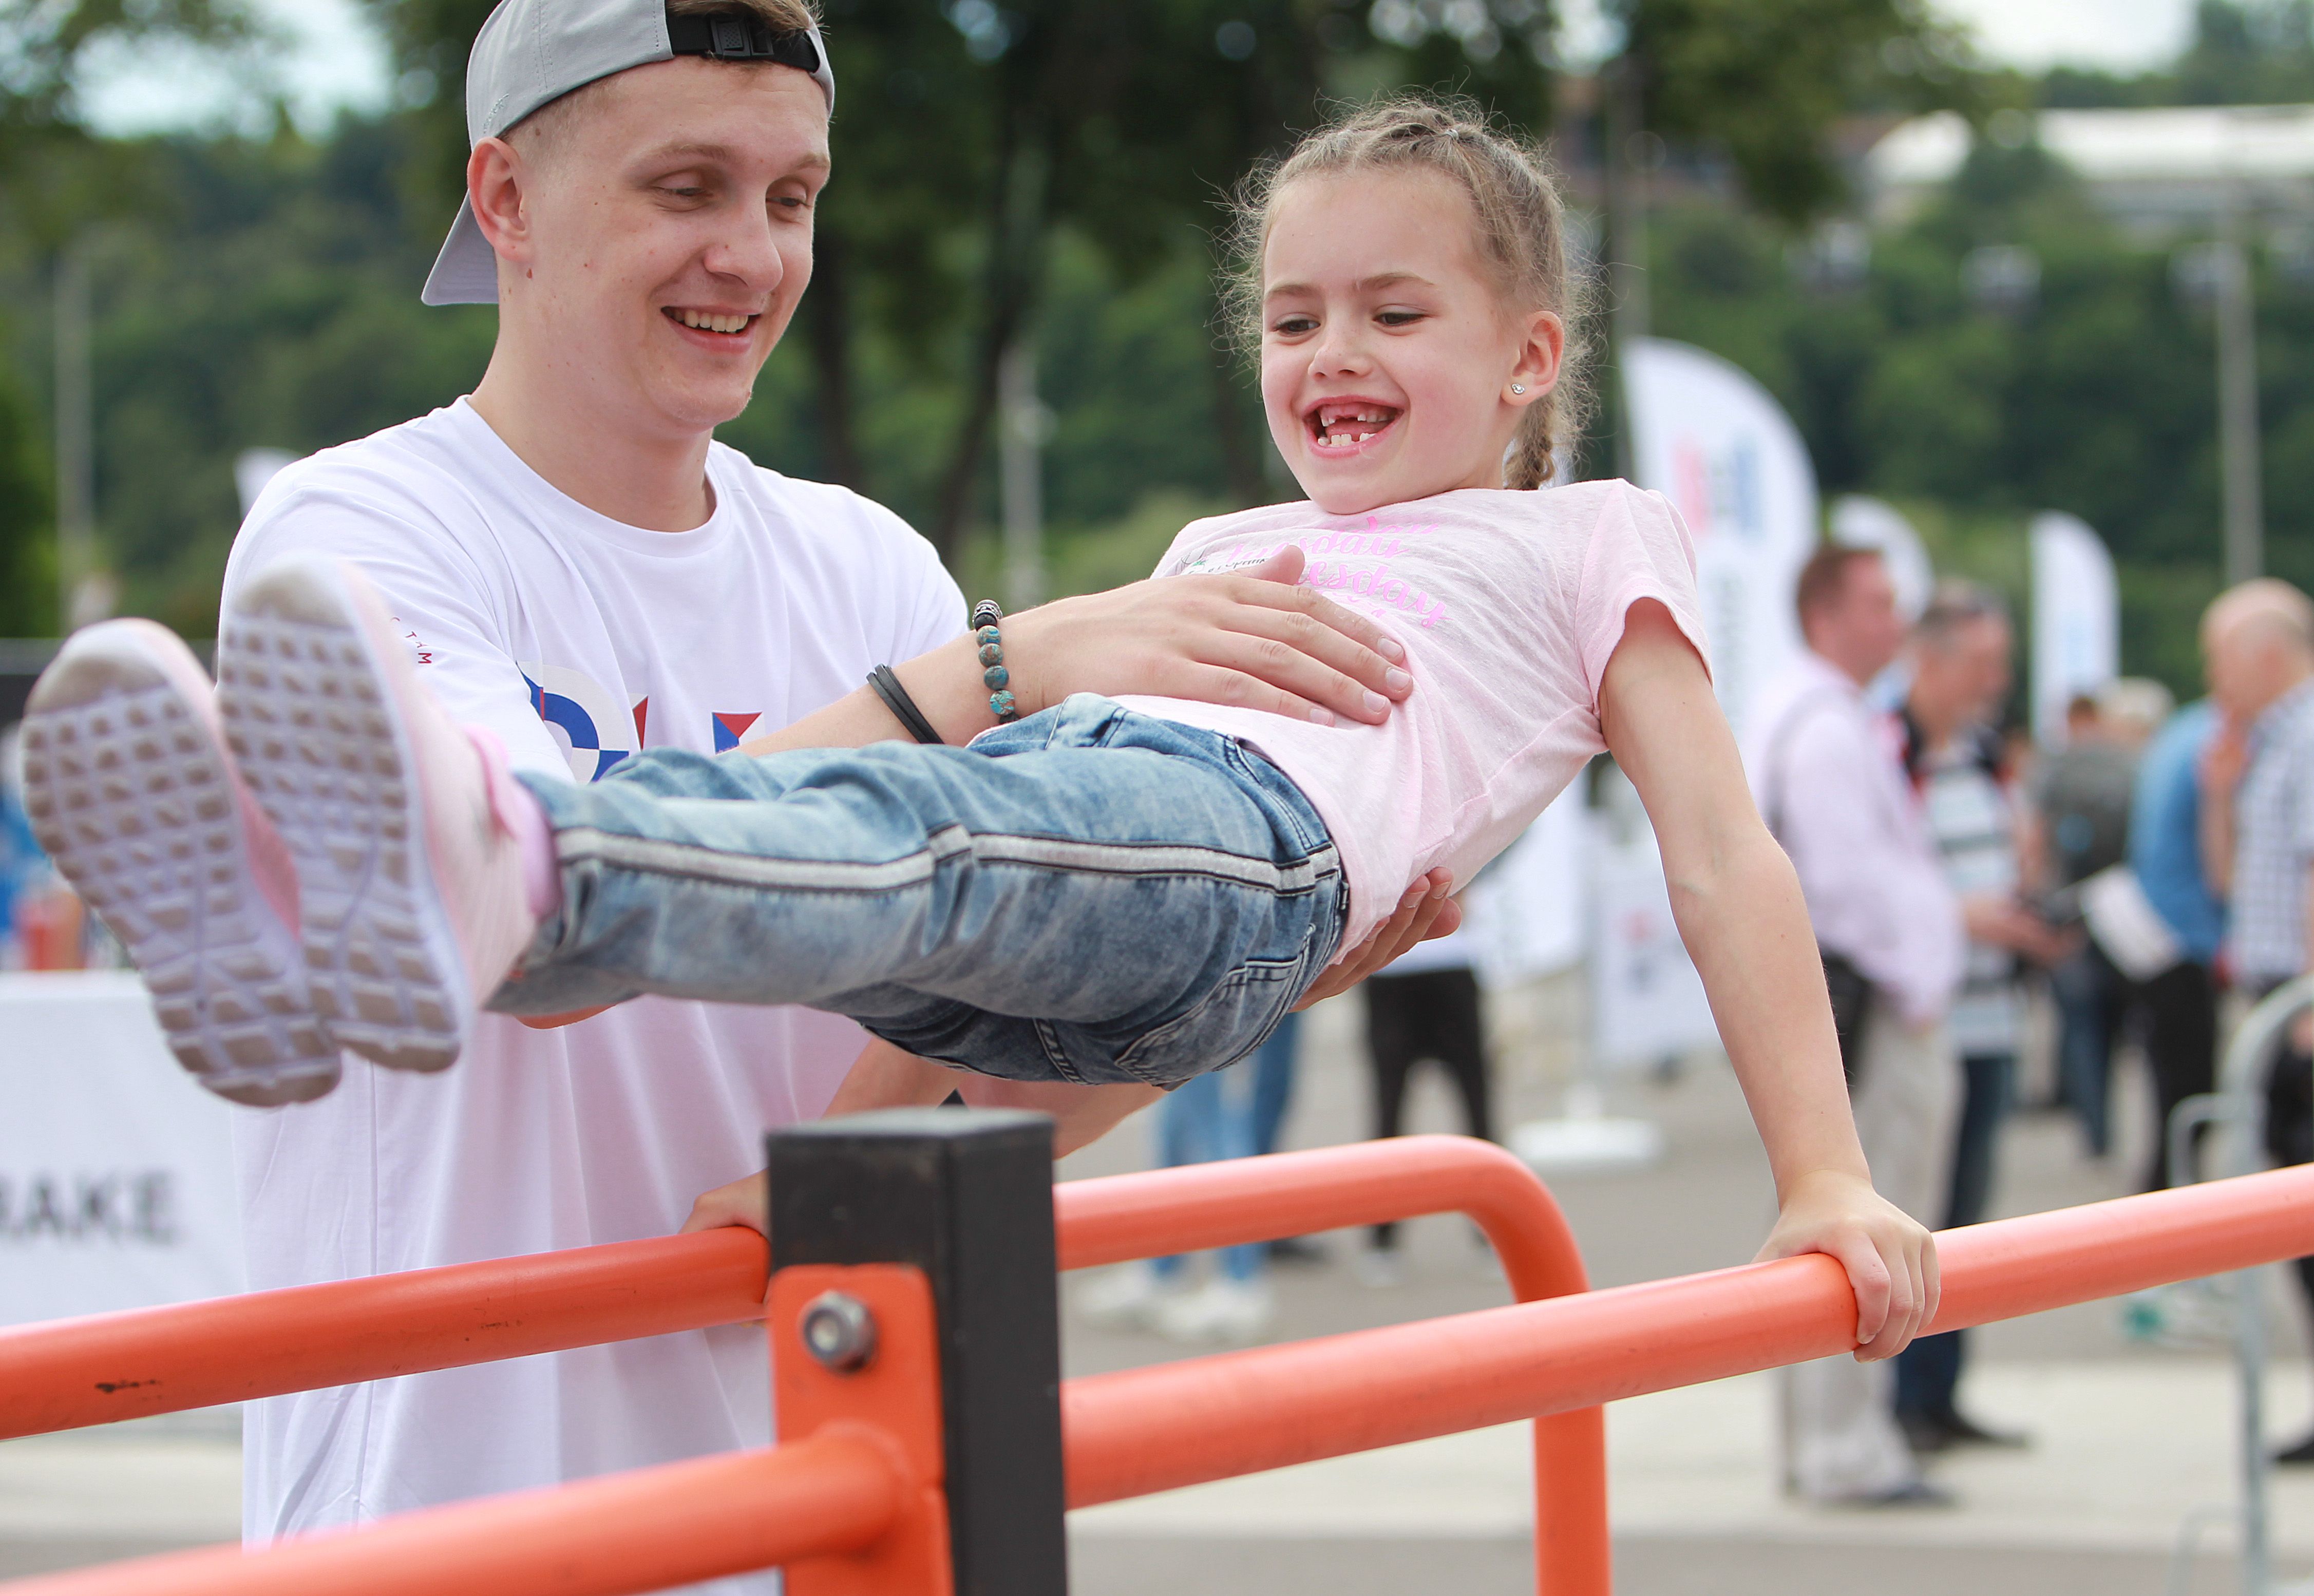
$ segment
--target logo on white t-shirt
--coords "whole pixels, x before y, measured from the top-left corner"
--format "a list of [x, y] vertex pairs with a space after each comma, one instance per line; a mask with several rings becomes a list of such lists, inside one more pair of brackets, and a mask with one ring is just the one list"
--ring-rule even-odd
[[568, 758], [575, 780], [592, 782], [639, 749], [640, 712], [631, 715], [593, 679], [579, 671], [533, 662], [519, 662], [534, 708]]

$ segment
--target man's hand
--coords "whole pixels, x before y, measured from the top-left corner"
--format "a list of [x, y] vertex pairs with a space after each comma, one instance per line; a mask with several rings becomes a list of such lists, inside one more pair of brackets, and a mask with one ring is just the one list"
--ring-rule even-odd
[[1755, 1262], [1819, 1252], [1842, 1264], [1857, 1299], [1856, 1360], [1877, 1362], [1899, 1354], [1933, 1318], [1941, 1293], [1936, 1249], [1930, 1232], [1876, 1192], [1864, 1177], [1826, 1170], [1797, 1179], [1782, 1204], [1778, 1222]]
[[1971, 939], [2008, 949], [2044, 966], [2054, 966], [2077, 949], [2079, 939], [2053, 928], [2018, 901], [2002, 894], [1971, 895], [1962, 900], [1964, 924]]
[[1461, 925], [1461, 907], [1449, 895], [1453, 880], [1444, 869], [1433, 870], [1407, 891], [1391, 919], [1376, 929], [1348, 957], [1329, 966], [1294, 1006], [1296, 1012], [1347, 990], [1382, 969], [1418, 942], [1450, 934]]
[[1101, 594], [1059, 600], [1006, 618], [1003, 648], [1018, 703], [1024, 716], [1076, 692], [1147, 694], [1257, 709], [1331, 725], [1338, 719], [1379, 724], [1412, 687], [1403, 647], [1375, 623], [1299, 585], [1305, 556], [1290, 544], [1249, 572], [1154, 578]]
[[688, 1234], [722, 1227], [743, 1226], [767, 1235], [768, 1210], [768, 1171], [760, 1171], [700, 1195], [678, 1233]]

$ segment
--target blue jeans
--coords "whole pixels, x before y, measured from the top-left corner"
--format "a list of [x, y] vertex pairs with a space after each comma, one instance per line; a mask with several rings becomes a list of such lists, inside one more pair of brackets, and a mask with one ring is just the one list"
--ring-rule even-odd
[[2110, 1147], [2110, 1085], [2112, 1055], [2125, 1013], [2129, 992], [2126, 981], [2094, 945], [2089, 945], [2051, 969], [2051, 987], [2060, 1012], [2059, 1079], [2062, 1097], [2079, 1116], [2090, 1154], [2103, 1158]]
[[[1208, 1072], [1188, 1082], [1166, 1098], [1156, 1120], [1159, 1164], [1164, 1168], [1250, 1156], [1271, 1151], [1291, 1085], [1300, 1017], [1290, 1013], [1261, 1045], [1250, 1064], [1225, 1071]], [[1242, 1283], [1258, 1279], [1264, 1271], [1267, 1249], [1265, 1243], [1250, 1243], [1217, 1250], [1219, 1270], [1227, 1278]], [[1152, 1265], [1161, 1277], [1174, 1274], [1185, 1261], [1178, 1255], [1152, 1259]]]
[[651, 750], [585, 787], [525, 778], [552, 824], [564, 897], [490, 1007], [516, 1013], [561, 1013], [648, 993], [713, 1001], [806, 1005], [847, 1015], [905, 1051], [1011, 1080], [1173, 1086], [1250, 1054], [1334, 957], [1348, 908], [1336, 851], [1314, 808], [1279, 771], [1234, 740], [1080, 695], [958, 748], [888, 743], [856, 751], [798, 751], [758, 758]]

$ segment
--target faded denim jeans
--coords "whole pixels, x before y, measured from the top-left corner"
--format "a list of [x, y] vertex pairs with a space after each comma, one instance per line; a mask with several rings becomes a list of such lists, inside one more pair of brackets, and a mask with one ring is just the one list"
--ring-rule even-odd
[[1317, 813], [1282, 772], [1232, 738], [1128, 711], [1107, 699], [1083, 694], [957, 748], [888, 743], [860, 750], [790, 752], [760, 758], [650, 750], [587, 787], [524, 777], [553, 825], [564, 899], [489, 1006], [501, 1011], [546, 1015], [649, 993], [713, 1001], [805, 1005], [847, 1015], [905, 1051], [1011, 1080], [1172, 1086], [1252, 1054], [1335, 956], [1348, 908], [1337, 853]]

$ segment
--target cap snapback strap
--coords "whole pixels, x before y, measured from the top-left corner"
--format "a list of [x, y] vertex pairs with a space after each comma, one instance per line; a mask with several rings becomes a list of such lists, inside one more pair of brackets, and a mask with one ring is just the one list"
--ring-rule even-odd
[[671, 54], [702, 56], [726, 61], [766, 61], [790, 66], [816, 76], [821, 70], [820, 52], [808, 31], [775, 32], [756, 17], [737, 12], [668, 16], [667, 28]]

